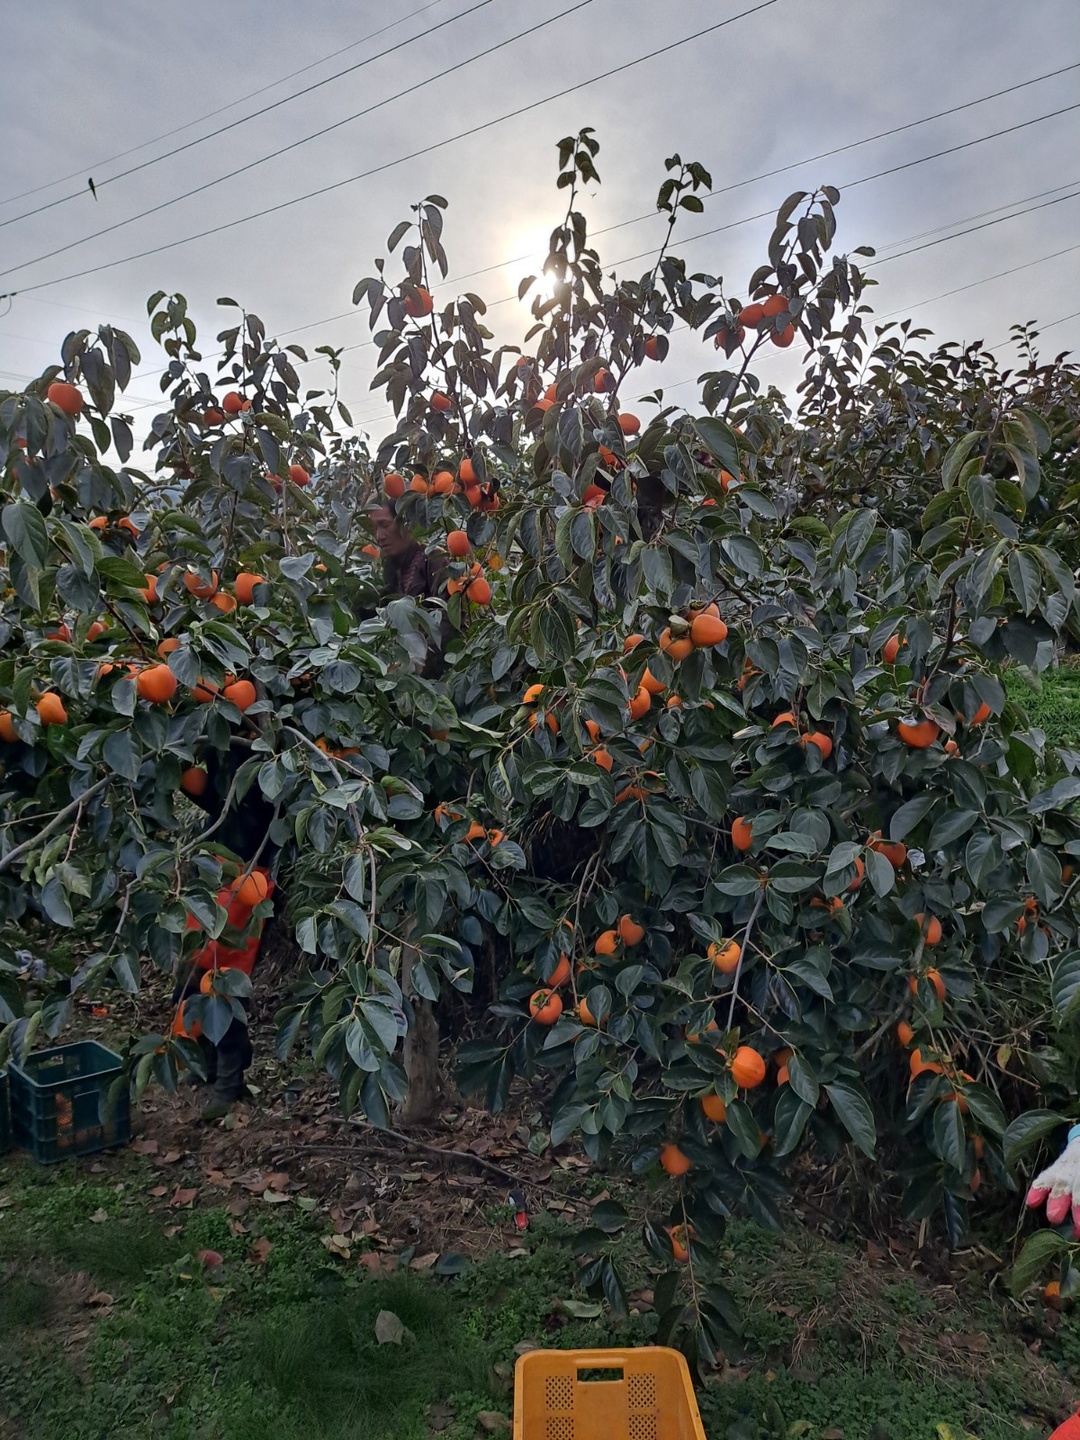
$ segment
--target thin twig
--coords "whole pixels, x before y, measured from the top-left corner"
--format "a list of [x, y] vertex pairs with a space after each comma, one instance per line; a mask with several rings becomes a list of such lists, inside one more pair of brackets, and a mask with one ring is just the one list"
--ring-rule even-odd
[[876, 1031], [854, 1051], [852, 1059], [857, 1062], [867, 1053], [876, 1047], [878, 1043], [903, 1017], [907, 1008], [907, 1002], [903, 1001], [893, 1014], [883, 1021]]
[[87, 789], [81, 796], [62, 809], [38, 834], [16, 846], [4, 856], [0, 858], [0, 874], [8, 869], [26, 853], [34, 849], [50, 836], [62, 827], [71, 815], [81, 810], [85, 803], [107, 785], [111, 777], [107, 775]]
[[[884, 1021], [878, 1028], [854, 1053], [852, 1059], [857, 1061], [877, 1044], [883, 1036], [895, 1026], [903, 1016], [907, 1007], [907, 1000], [901, 1002], [894, 1014]], [[925, 951], [927, 927], [924, 922], [912, 960], [913, 968], [917, 971]]]
[[[576, 950], [579, 932], [578, 926], [581, 906], [586, 889], [590, 867], [594, 867], [597, 872], [602, 858], [602, 850], [598, 848], [586, 862], [576, 897], [574, 915], [572, 945]], [[575, 1010], [578, 1000], [575, 969], [572, 965], [570, 978]], [[591, 883], [595, 883], [596, 875]], [[590, 891], [593, 886], [589, 885]]]
[[81, 825], [84, 802], [84, 798], [80, 796], [78, 813], [76, 815], [75, 822], [72, 828], [64, 858], [65, 863], [70, 859]]
[[513, 1186], [520, 1184], [518, 1177], [494, 1163], [470, 1152], [436, 1146], [397, 1131], [384, 1127], [377, 1127], [363, 1121], [352, 1120], [347, 1122], [337, 1121], [335, 1116], [335, 1123], [347, 1123], [358, 1130], [367, 1132], [374, 1136], [389, 1136], [409, 1146], [444, 1159], [467, 1162], [497, 1176]]
[[744, 960], [754, 925], [760, 912], [765, 896], [765, 886], [760, 886], [759, 890], [743, 936], [738, 962], [734, 973], [727, 1025], [727, 1029], [731, 1031], [737, 998], [739, 981]]
[[195, 849], [221, 827], [227, 819], [231, 803], [236, 791], [238, 780], [238, 771], [233, 776], [220, 813], [217, 818], [207, 829], [201, 831], [189, 845], [181, 847], [178, 853], [179, 857], [186, 855]]

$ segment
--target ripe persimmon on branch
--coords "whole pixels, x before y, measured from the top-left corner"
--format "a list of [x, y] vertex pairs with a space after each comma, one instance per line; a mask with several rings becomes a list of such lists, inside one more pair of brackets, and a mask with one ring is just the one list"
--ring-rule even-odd
[[[446, 297], [447, 203], [429, 195], [389, 237], [388, 254], [353, 292], [370, 313], [382, 391], [398, 419], [373, 450], [350, 434], [331, 351], [329, 392], [301, 388], [306, 351], [274, 344], [260, 318], [242, 310], [211, 379], [183, 296], [150, 298], [151, 329], [167, 353], [168, 399], [146, 438], [147, 473], [113, 461], [112, 400], [133, 345], [113, 330], [65, 343], [61, 381], [90, 399], [77, 415], [47, 399], [55, 367], [23, 392], [0, 394], [4, 557], [0, 737], [5, 822], [18, 855], [0, 882], [0, 1045], [20, 1050], [32, 1012], [60, 1028], [80, 947], [117, 928], [116, 962], [91, 972], [96, 991], [171, 970], [192, 948], [189, 916], [213, 925], [219, 882], [242, 868], [220, 837], [196, 835], [181, 777], [220, 763], [225, 809], [250, 786], [268, 803], [297, 961], [280, 1009], [279, 1053], [305, 1044], [338, 1084], [343, 1107], [383, 1126], [407, 1096], [419, 1014], [439, 1017], [462, 1087], [499, 1109], [522, 1080], [546, 1086], [550, 1139], [648, 1170], [668, 1155], [650, 1245], [672, 1261], [671, 1226], [708, 1246], [736, 1206], [775, 1222], [791, 1155], [875, 1149], [882, 1133], [903, 1131], [908, 1216], [938, 1216], [953, 1241], [1019, 1160], [1031, 1077], [1016, 1051], [994, 1088], [975, 1079], [1014, 1024], [1000, 997], [1013, 992], [1035, 1046], [1067, 1049], [1078, 941], [1071, 875], [1079, 852], [1077, 757], [1046, 745], [1004, 690], [1008, 665], [1044, 671], [1080, 633], [1074, 572], [1077, 369], [1061, 359], [1004, 372], [985, 351], [924, 350], [912, 327], [873, 326], [858, 252], [834, 255], [836, 190], [788, 198], [745, 293], [678, 257], [671, 221], [710, 182], [701, 166], [672, 156], [658, 196], [670, 219], [663, 254], [640, 278], [606, 276], [578, 196], [599, 182], [597, 141], [587, 131], [560, 146], [559, 184], [571, 201], [549, 244], [553, 296], [535, 296], [523, 344], [497, 343], [479, 295]], [[653, 388], [675, 320], [723, 360], [684, 410]], [[420, 585], [390, 596], [367, 513], [374, 498], [392, 499]], [[86, 796], [75, 844], [26, 848], [31, 817], [62, 811], [102, 768], [119, 783]], [[789, 397], [755, 377], [757, 357], [805, 345], [805, 378]], [[175, 1085], [184, 1042], [158, 1035], [132, 1041], [149, 1074]], [[27, 979], [14, 957], [16, 936], [67, 934], [43, 977]], [[699, 1297], [700, 1324], [716, 1338], [725, 1324], [720, 1297]], [[1068, 1114], [1077, 1097], [1055, 1077], [1042, 1101]], [[152, 659], [176, 679], [169, 697], [144, 678]], [[596, 1254], [589, 1283], [613, 1287], [610, 1255]], [[251, 747], [240, 777], [224, 763], [241, 734]], [[738, 944], [736, 975], [716, 960]]]

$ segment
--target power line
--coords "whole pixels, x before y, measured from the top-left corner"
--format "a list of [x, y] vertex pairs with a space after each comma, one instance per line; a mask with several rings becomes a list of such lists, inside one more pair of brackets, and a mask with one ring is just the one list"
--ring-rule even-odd
[[[886, 315], [874, 317], [878, 319], [887, 319], [896, 314], [903, 313], [910, 309], [920, 308], [921, 306], [977, 286], [1037, 265], [1075, 250], [1080, 249], [1080, 245], [1073, 245], [1053, 253], [997, 273], [953, 290], [906, 307], [901, 311], [890, 312]], [[695, 236], [686, 237], [680, 244], [684, 245], [690, 244], [724, 230], [732, 229], [755, 220], [769, 217], [773, 212], [767, 211], [733, 221], [715, 229], [701, 233]], [[609, 262], [610, 268], [614, 268], [631, 262], [638, 259], [649, 258], [659, 253], [659, 246], [651, 250]], [[339, 316], [329, 317], [323, 321], [313, 322], [311, 326], [303, 326], [280, 332], [279, 338], [296, 333], [301, 330], [342, 318], [350, 318], [357, 312], [351, 311]], [[349, 353], [364, 348], [370, 348], [375, 342], [369, 338], [353, 344], [340, 347], [340, 353]], [[490, 310], [518, 299], [516, 293], [486, 303], [486, 310]], [[1024, 209], [1013, 209], [1011, 213], [1002, 217], [994, 223], [1001, 223], [1006, 220], [1015, 218], [1029, 211]], [[362, 424], [366, 418], [375, 418], [381, 411], [372, 412], [368, 417], [363, 416], [355, 417]], [[971, 233], [969, 229], [944, 238], [958, 238], [964, 234]], [[1024, 206], [1024, 201], [1010, 202], [1010, 206]], [[689, 326], [678, 326], [675, 331], [689, 330]], [[951, 225], [966, 223], [962, 220], [950, 222]], [[1037, 209], [1042, 207], [1029, 205], [1028, 209]], [[1062, 198], [1076, 198], [1074, 195]], [[677, 384], [691, 383], [684, 381]], [[469, 277], [456, 277], [460, 279]], [[1008, 208], [1003, 206], [998, 209]], [[1039, 197], [1027, 197], [1033, 199]], [[894, 244], [902, 242], [890, 242]]]
[[[1079, 61], [1019, 83], [863, 138], [738, 181], [708, 192], [704, 198], [712, 198], [820, 161], [966, 110], [1076, 69], [1080, 67]], [[592, 231], [595, 237], [654, 218], [657, 212], [653, 211]], [[457, 278], [466, 279], [517, 263], [525, 263], [530, 257], [522, 256], [477, 270]]]
[[[1061, 68], [949, 108], [837, 147], [766, 172], [737, 181], [713, 191], [706, 192], [706, 199], [729, 192], [822, 160], [943, 118], [1059, 75], [1080, 67], [1079, 61]], [[457, 276], [451, 283], [455, 283], [513, 265], [530, 262], [532, 256], [518, 256]], [[657, 211], [653, 211], [591, 231], [595, 238], [656, 217]], [[353, 312], [344, 313], [316, 323], [320, 324], [346, 317]], [[1054, 191], [1047, 190], [1032, 198], [1039, 198]], [[921, 234], [909, 238], [920, 239]], [[749, 219], [762, 218], [760, 214]], [[1067, 187], [1058, 186], [1054, 190]], [[310, 328], [304, 326], [297, 329]], [[989, 214], [995, 211], [983, 212]], [[977, 219], [983, 216], [971, 217]]]
[[1064, 184], [1052, 187], [1020, 199], [1000, 204], [968, 217], [962, 221], [954, 221], [905, 236], [893, 242], [876, 247], [879, 257], [885, 251], [952, 230], [954, 225], [971, 223], [1010, 210], [1015, 206], [1028, 204], [1080, 184], [1080, 179], [1075, 179]]
[[972, 282], [961, 285], [917, 303], [876, 317], [881, 320], [892, 318], [908, 311], [966, 291], [997, 279], [1003, 278], [1047, 262], [1051, 260], [1080, 250], [1080, 242], [1033, 260], [1025, 262]]
[[[593, 0], [578, 0], [567, 9], [482, 51], [475, 53], [432, 76], [304, 137], [247, 163], [227, 173], [97, 231], [61, 246], [49, 252], [0, 272], [0, 278], [37, 264], [160, 212], [184, 200], [189, 199], [285, 154], [424, 88], [541, 30], [590, 4]], [[492, 4], [494, 0], [481, 0], [482, 4]]]
[[[38, 193], [75, 178], [80, 178], [150, 146], [158, 143], [217, 116], [277, 87], [369, 41], [444, 2], [444, 0], [430, 0], [427, 4], [343, 47], [207, 113], [110, 157], [83, 166], [79, 169], [25, 191], [0, 199], [1, 206]], [[78, 198], [84, 198], [86, 191], [81, 189], [77, 193]], [[99, 189], [108, 181], [96, 182]]]
[[[435, 25], [417, 35], [398, 42], [394, 45], [351, 66], [246, 115], [160, 155], [149, 159], [105, 179], [97, 183], [97, 189], [101, 190], [107, 185], [137, 173], [215, 138], [316, 90], [325, 85], [365, 67], [414, 43], [495, 2], [495, 0], [477, 0], [470, 8]], [[86, 192], [83, 188], [76, 192], [58, 198], [34, 209], [0, 222], [0, 228], [37, 215], [75, 198], [82, 198]], [[99, 235], [121, 227], [117, 224], [71, 244], [80, 244]], [[208, 184], [215, 184], [242, 172], [236, 171]], [[125, 224], [142, 217], [138, 215], [120, 223]], [[325, 130], [308, 137], [308, 140], [328, 132]], [[268, 159], [285, 152], [279, 151], [264, 158]], [[197, 194], [200, 190], [194, 190], [188, 194]], [[306, 139], [296, 144], [307, 143]], [[142, 214], [155, 213], [151, 210]], [[207, 184], [199, 189], [209, 188]], [[51, 254], [62, 253], [54, 250]], [[348, 121], [337, 122], [342, 125]], [[256, 160], [253, 164], [263, 163]], [[178, 199], [188, 198], [181, 195]], [[330, 126], [328, 130], [338, 127]], [[61, 248], [68, 249], [71, 245]], [[284, 147], [290, 149], [296, 146]], [[369, 112], [358, 112], [364, 114]]]
[[923, 251], [954, 239], [978, 232], [1025, 214], [1032, 213], [1077, 198], [1080, 194], [1080, 190], [1018, 210], [1012, 213], [974, 225], [960, 231], [921, 243], [891, 255], [868, 262], [867, 269], [882, 265]]
[[[873, 314], [871, 318], [877, 323], [924, 307], [939, 300], [1030, 268], [1067, 254], [1080, 250], [1080, 242], [1052, 253], [968, 283], [947, 292], [912, 303], [892, 312]], [[1039, 333], [1080, 316], [1080, 310], [1066, 315], [1038, 327]], [[695, 382], [700, 377], [691, 377], [664, 388], [665, 392]], [[778, 359], [783, 357], [774, 352], [767, 352], [758, 360]], [[993, 349], [1010, 342], [1011, 336], [996, 342], [988, 348]], [[690, 326], [678, 326], [680, 330], [689, 330]]]
[[[903, 307], [899, 310], [881, 315], [876, 315], [872, 318], [878, 321], [889, 319], [898, 314], [903, 314], [939, 300], [1030, 268], [1070, 253], [1080, 250], [1080, 242], [1049, 254], [982, 278], [938, 295]], [[611, 262], [611, 269], [634, 260], [658, 253], [658, 249], [635, 256]], [[370, 347], [375, 342], [371, 340], [365, 340], [354, 345], [342, 347], [343, 353], [353, 350]], [[507, 303], [517, 298], [516, 294], [489, 303], [488, 309]], [[1002, 221], [1015, 218], [1029, 211], [1027, 210], [1015, 210], [1012, 214], [1001, 217]], [[729, 226], [720, 228], [730, 228], [762, 216], [747, 217], [741, 221], [730, 222]], [[689, 332], [690, 326], [683, 324], [675, 326], [672, 333]], [[1076, 317], [1068, 315], [1041, 328], [1048, 328]], [[714, 232], [705, 232], [701, 235], [688, 238], [681, 243], [688, 244], [694, 240], [704, 238]], [[664, 387], [665, 391], [691, 383], [694, 379], [688, 379], [671, 386]], [[366, 419], [375, 418], [382, 411], [373, 411], [370, 416], [355, 417], [363, 424]], [[964, 230], [944, 238], [958, 238], [971, 232], [971, 230]], [[1076, 198], [1080, 191], [1076, 191], [1074, 195], [1062, 198]], [[767, 352], [762, 358], [769, 358], [773, 352]], [[1028, 209], [1038, 209], [1042, 206], [1033, 206]], [[773, 355], [772, 358], [780, 358]], [[1013, 202], [1018, 204], [1023, 202]]]
[[[726, 26], [776, 4], [779, 0], [761, 0], [758, 4], [731, 17], [678, 40], [555, 93], [457, 133], [363, 172], [292, 198], [261, 210], [180, 239], [167, 242], [135, 254], [92, 267], [52, 280], [26, 286], [16, 293], [28, 293], [74, 279], [80, 278], [160, 253], [217, 234], [321, 196], [394, 168], [409, 161], [434, 152], [458, 141], [486, 131], [502, 123], [530, 112], [605, 79], [624, 74], [631, 69], [721, 29]], [[592, 0], [579, 0], [578, 4], [512, 39], [518, 39], [588, 4]], [[8, 274], [38, 261], [31, 261], [0, 274]], [[421, 86], [415, 86], [390, 99], [400, 98]], [[430, 79], [439, 79], [443, 76], [435, 76]], [[41, 255], [38, 260], [49, 258]], [[209, 186], [198, 187], [203, 190]], [[198, 190], [187, 193], [195, 194]], [[84, 239], [97, 238], [93, 236]]]
[[[937, 235], [946, 230], [952, 230], [955, 225], [981, 220], [987, 216], [996, 215], [1005, 210], [1012, 210], [1014, 206], [1025, 205], [1032, 201], [1040, 200], [1049, 195], [1053, 195], [1080, 182], [1075, 180], [1063, 185], [1059, 185], [1018, 200], [1008, 202], [985, 211], [979, 212], [963, 221], [952, 221], [934, 228], [903, 237], [887, 244], [876, 247], [878, 252], [923, 239], [928, 236]], [[523, 264], [535, 260], [536, 256], [519, 256], [450, 278], [443, 282], [447, 285], [456, 285], [465, 280], [516, 264]], [[306, 330], [313, 329], [343, 320], [355, 318], [357, 312], [355, 307], [346, 312], [342, 312], [278, 332], [279, 338], [299, 334]], [[616, 225], [600, 228], [590, 232], [594, 238], [635, 222], [627, 221]], [[732, 226], [740, 225], [773, 214], [772, 210], [732, 222]], [[506, 302], [503, 300], [487, 302], [488, 308]], [[643, 219], [654, 219], [658, 213], [654, 211], [651, 215], [638, 218]], [[349, 346], [344, 349], [359, 348], [354, 346]], [[656, 250], [645, 253], [655, 254]]]
[[1080, 317], [1080, 310], [1078, 310], [1055, 320], [1039, 326], [1037, 333], [1041, 334], [1046, 330], [1057, 326], [1070, 320]]

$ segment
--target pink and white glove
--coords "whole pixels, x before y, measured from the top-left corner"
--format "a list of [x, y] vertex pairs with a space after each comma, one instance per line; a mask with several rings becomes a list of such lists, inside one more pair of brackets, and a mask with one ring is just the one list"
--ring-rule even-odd
[[1049, 1224], [1060, 1225], [1071, 1214], [1075, 1234], [1080, 1239], [1080, 1125], [1074, 1125], [1069, 1132], [1066, 1147], [1058, 1159], [1035, 1178], [1026, 1198], [1028, 1208], [1037, 1208], [1046, 1202], [1046, 1217]]

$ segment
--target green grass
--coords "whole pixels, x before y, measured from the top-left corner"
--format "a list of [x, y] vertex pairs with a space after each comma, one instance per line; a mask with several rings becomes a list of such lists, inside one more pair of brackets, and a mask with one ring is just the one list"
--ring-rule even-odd
[[1080, 748], [1080, 668], [1063, 667], [1048, 672], [1041, 677], [1041, 690], [1035, 690], [1017, 670], [1010, 670], [1006, 675], [1006, 688], [1010, 699], [1026, 713], [1032, 724], [1043, 730], [1050, 745], [1066, 748]]
[[[656, 1316], [568, 1321], [558, 1302], [576, 1295], [574, 1262], [557, 1223], [538, 1215], [522, 1256], [495, 1253], [449, 1282], [403, 1272], [380, 1277], [331, 1258], [322, 1244], [326, 1220], [284, 1206], [249, 1209], [241, 1235], [222, 1208], [156, 1217], [146, 1212], [145, 1181], [134, 1158], [125, 1184], [99, 1184], [68, 1170], [0, 1165], [0, 1195], [16, 1202], [0, 1208], [0, 1437], [10, 1440], [342, 1440], [431, 1440], [428, 1406], [445, 1402], [454, 1412], [444, 1440], [473, 1440], [479, 1410], [509, 1411], [514, 1348], [520, 1341], [587, 1348], [650, 1342]], [[1027, 1348], [1031, 1335], [1009, 1327], [1030, 1320], [992, 1300], [984, 1277], [954, 1287], [930, 1286], [916, 1273], [867, 1262], [860, 1249], [799, 1232], [780, 1237], [740, 1222], [731, 1226], [720, 1270], [746, 1313], [745, 1354], [729, 1356], [737, 1378], [703, 1387], [699, 1399], [709, 1440], [819, 1440], [827, 1429], [842, 1429], [847, 1440], [936, 1440], [938, 1422], [989, 1440], [1043, 1440], [1066, 1376], [1080, 1362], [1080, 1323], [1067, 1316], [1036, 1360]], [[650, 1283], [636, 1235], [618, 1245], [631, 1289]], [[411, 1333], [400, 1346], [377, 1344], [374, 1320], [383, 1309], [394, 1312]], [[220, 1277], [206, 1276], [192, 1260], [200, 1248], [218, 1249], [226, 1259]], [[264, 1266], [250, 1263], [252, 1241], [262, 1234], [272, 1245]], [[106, 1315], [87, 1307], [88, 1295], [100, 1287], [114, 1299]]]

